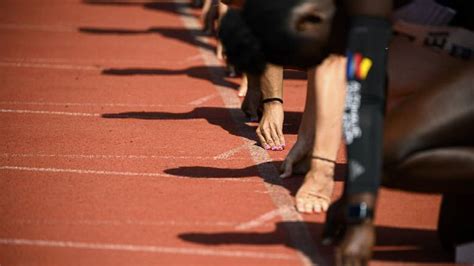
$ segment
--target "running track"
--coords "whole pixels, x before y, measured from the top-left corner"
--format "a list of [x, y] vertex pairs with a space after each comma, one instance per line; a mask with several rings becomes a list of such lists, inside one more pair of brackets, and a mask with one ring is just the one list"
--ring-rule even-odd
[[[0, 265], [292, 265], [331, 264], [331, 250], [318, 245], [324, 216], [297, 214], [293, 208], [293, 197], [302, 177], [281, 182], [277, 177], [277, 166], [287, 152], [267, 152], [255, 145], [254, 124], [246, 124], [239, 109], [240, 101], [235, 92], [239, 79], [224, 79], [222, 65], [214, 56], [215, 41], [199, 35], [198, 11], [189, 9], [186, 2], [101, 1], [57, 0], [1, 0], [0, 5], [0, 200]], [[377, 217], [378, 245], [375, 250], [374, 265], [443, 263], [449, 261], [437, 242], [435, 229], [440, 197], [382, 190]], [[305, 82], [299, 73], [291, 72], [285, 82], [286, 134], [290, 147], [295, 141], [304, 95]], [[345, 162], [341, 148], [340, 170]], [[338, 180], [336, 196], [340, 194], [341, 184]], [[337, 171], [340, 181], [344, 171]]]

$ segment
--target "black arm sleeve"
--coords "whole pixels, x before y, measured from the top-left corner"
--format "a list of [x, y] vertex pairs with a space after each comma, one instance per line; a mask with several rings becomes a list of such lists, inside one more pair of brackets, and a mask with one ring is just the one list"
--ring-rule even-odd
[[348, 177], [346, 181], [345, 193], [352, 194], [367, 192], [376, 193], [378, 189], [382, 163], [383, 124], [386, 96], [386, 76], [388, 44], [391, 36], [391, 25], [386, 19], [366, 16], [356, 16], [351, 18], [351, 23], [349, 31], [347, 50], [347, 79], [348, 83], [344, 121], [344, 132], [347, 146], [348, 158]]

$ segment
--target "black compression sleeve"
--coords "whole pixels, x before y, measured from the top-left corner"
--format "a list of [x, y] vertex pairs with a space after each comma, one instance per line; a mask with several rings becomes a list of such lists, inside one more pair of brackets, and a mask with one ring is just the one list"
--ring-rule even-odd
[[344, 121], [344, 132], [346, 140], [348, 157], [348, 177], [346, 181], [345, 193], [352, 194], [366, 192], [376, 193], [378, 189], [382, 162], [382, 148], [383, 126], [386, 92], [386, 76], [388, 44], [391, 36], [391, 25], [386, 19], [364, 16], [351, 17], [347, 50], [347, 77], [348, 83]]

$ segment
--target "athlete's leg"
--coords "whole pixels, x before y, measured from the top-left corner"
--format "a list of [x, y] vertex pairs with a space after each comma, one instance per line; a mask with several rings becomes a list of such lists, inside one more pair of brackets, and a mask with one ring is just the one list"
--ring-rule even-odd
[[428, 84], [429, 88], [422, 90], [392, 111], [386, 118], [384, 141], [384, 182], [387, 186], [417, 191], [445, 193], [474, 193], [474, 67], [474, 63], [454, 70], [440, 79], [433, 79], [432, 84]]

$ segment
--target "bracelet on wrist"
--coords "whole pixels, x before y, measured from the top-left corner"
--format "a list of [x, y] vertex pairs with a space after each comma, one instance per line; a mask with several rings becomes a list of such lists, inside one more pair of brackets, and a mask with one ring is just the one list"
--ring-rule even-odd
[[337, 163], [335, 162], [337, 161], [326, 158], [314, 155], [312, 155], [312, 159], [314, 159], [330, 163], [335, 164]]
[[262, 102], [263, 104], [278, 101], [276, 102], [281, 102], [279, 103], [283, 104], [283, 100], [280, 98], [266, 98], [268, 99], [263, 99]]

